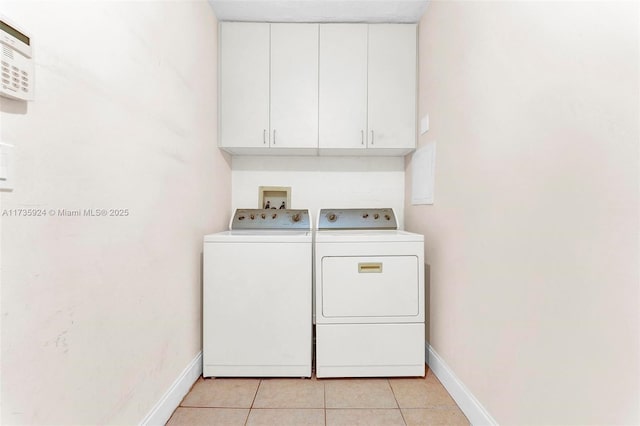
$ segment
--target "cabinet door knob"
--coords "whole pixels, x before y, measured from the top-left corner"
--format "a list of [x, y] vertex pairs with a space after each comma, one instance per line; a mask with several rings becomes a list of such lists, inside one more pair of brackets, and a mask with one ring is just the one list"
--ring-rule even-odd
[[276, 142], [276, 131], [274, 128], [273, 135], [273, 143], [275, 146]]
[[361, 144], [364, 145], [364, 130], [361, 130]]
[[374, 143], [374, 132], [375, 131], [371, 130], [371, 145], [375, 144]]
[[263, 144], [266, 144], [266, 129], [263, 129]]

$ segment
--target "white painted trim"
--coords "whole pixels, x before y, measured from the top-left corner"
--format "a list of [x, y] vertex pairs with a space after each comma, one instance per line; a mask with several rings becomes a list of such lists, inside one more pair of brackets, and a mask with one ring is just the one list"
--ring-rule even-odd
[[475, 426], [484, 425], [499, 425], [489, 413], [475, 397], [444, 361], [430, 345], [426, 342], [426, 361], [430, 369], [443, 385], [452, 397], [469, 420], [471, 424]]
[[188, 393], [191, 387], [202, 374], [202, 352], [199, 352], [196, 356], [182, 372], [160, 399], [140, 423], [141, 426], [146, 426], [165, 425], [186, 394]]

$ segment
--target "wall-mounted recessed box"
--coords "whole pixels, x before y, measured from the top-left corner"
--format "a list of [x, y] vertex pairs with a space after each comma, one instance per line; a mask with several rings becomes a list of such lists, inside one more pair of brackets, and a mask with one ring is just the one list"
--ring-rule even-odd
[[5, 191], [9, 191], [13, 190], [14, 183], [13, 180], [14, 173], [13, 170], [13, 152], [14, 146], [4, 143], [0, 143], [0, 190]]
[[259, 186], [259, 208], [270, 209], [291, 208], [291, 187]]

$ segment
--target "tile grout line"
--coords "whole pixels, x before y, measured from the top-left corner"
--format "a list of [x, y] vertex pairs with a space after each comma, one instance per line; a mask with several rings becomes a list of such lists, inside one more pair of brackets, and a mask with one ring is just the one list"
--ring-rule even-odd
[[[326, 384], [327, 383], [323, 382], [323, 403], [324, 411], [323, 409], [324, 415], [324, 425], [327, 426], [327, 407], [326, 388]], [[317, 376], [316, 374], [316, 378], [317, 380]]]
[[259, 382], [255, 392], [250, 406], [248, 411], [246, 420], [245, 421], [244, 426], [247, 426], [248, 420], [249, 418], [255, 402], [256, 397], [262, 382], [262, 379], [259, 379]]
[[390, 379], [387, 379], [388, 384], [391, 390], [401, 415], [401, 417], [405, 426], [407, 426], [407, 422], [404, 416], [404, 414], [401, 407], [400, 406], [399, 402], [391, 384], [391, 383]]

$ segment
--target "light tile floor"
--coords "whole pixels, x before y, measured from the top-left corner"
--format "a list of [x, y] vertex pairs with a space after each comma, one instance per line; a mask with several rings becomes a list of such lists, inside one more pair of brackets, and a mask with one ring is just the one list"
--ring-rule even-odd
[[334, 425], [354, 426], [359, 425], [371, 426], [384, 425], [470, 425], [468, 420], [432, 372], [429, 369], [425, 378], [355, 379], [236, 379], [229, 378], [209, 379], [199, 379], [170, 418], [167, 426], [226, 425], [230, 426], [259, 425], [273, 426]]

